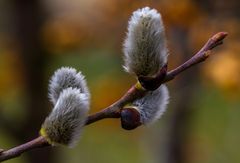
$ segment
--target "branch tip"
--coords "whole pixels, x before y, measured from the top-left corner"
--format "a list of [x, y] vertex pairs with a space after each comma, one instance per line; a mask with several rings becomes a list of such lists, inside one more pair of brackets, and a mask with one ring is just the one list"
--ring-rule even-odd
[[219, 42], [223, 40], [228, 34], [227, 32], [220, 32], [216, 34], [211, 38], [216, 42]]

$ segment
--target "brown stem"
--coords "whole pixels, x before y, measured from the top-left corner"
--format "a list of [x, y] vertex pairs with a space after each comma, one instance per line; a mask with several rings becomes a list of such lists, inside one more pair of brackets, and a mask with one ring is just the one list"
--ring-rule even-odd
[[34, 139], [33, 140], [26, 143], [13, 148], [2, 152], [0, 154], [0, 162], [6, 160], [10, 160], [8, 159], [14, 158], [19, 156], [24, 152], [37, 148], [41, 148], [43, 147], [50, 146], [44, 137], [40, 136], [38, 138]]
[[223, 39], [229, 34], [225, 32], [219, 32], [209, 39], [207, 43], [204, 45], [202, 49], [191, 58], [181, 65], [173, 70], [172, 70], [169, 72], [167, 74], [165, 78], [164, 83], [169, 81], [173, 79], [179, 74], [189, 68], [196, 64], [197, 64], [204, 61], [210, 56], [211, 50], [217, 46], [222, 44]]
[[[225, 32], [219, 32], [209, 39], [202, 49], [192, 57], [184, 63], [175, 69], [168, 72], [163, 80], [157, 76], [155, 78], [156, 81], [152, 81], [154, 84], [157, 80], [159, 82], [158, 86], [159, 86], [163, 83], [165, 83], [172, 80], [179, 74], [192, 66], [197, 64], [206, 60], [210, 55], [211, 50], [219, 45], [221, 45], [223, 40], [227, 35], [227, 33]], [[106, 118], [112, 118], [119, 117], [119, 109], [123, 106], [135, 100], [135, 99], [143, 97], [148, 91], [144, 89], [138, 89], [136, 85], [132, 87], [131, 87], [127, 93], [119, 100], [117, 102], [101, 111], [89, 116], [86, 125], [90, 124], [99, 120]], [[160, 76], [163, 73], [159, 73]]]
[[142, 89], [138, 89], [136, 84], [129, 89], [125, 95], [116, 102], [110, 106], [102, 110], [101, 111], [89, 116], [87, 120], [86, 125], [88, 125], [99, 120], [106, 118], [119, 118], [120, 116], [120, 112], [119, 114], [120, 108], [121, 108], [125, 105], [133, 101], [138, 98], [143, 97], [147, 91], [147, 90]]
[[[167, 73], [163, 81], [161, 77], [156, 76], [154, 83], [157, 81], [159, 82], [159, 86], [163, 83], [165, 83], [173, 79], [182, 72], [196, 64], [197, 64], [206, 60], [209, 56], [212, 49], [221, 44], [222, 44], [222, 40], [227, 36], [227, 32], [219, 32], [209, 39], [207, 43], [204, 45], [202, 49], [191, 58], [187, 61], [175, 69]], [[116, 102], [108, 107], [106, 108], [101, 111], [89, 116], [86, 122], [86, 125], [88, 125], [102, 119], [107, 118], [119, 118], [120, 116], [120, 109], [125, 105], [137, 99], [142, 97], [149, 91], [140, 87], [139, 88], [139, 83], [137, 83], [129, 89], [125, 95]], [[0, 152], [0, 161], [3, 161], [20, 156], [22, 153], [36, 148], [40, 148], [45, 147], [50, 145], [46, 140], [44, 137], [41, 136], [31, 141], [13, 148], [2, 152]]]

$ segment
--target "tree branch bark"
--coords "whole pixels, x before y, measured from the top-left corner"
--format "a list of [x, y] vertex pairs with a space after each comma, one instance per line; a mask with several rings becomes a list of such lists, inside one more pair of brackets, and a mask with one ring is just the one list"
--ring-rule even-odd
[[[181, 65], [175, 69], [167, 73], [164, 79], [165, 80], [160, 79], [161, 80], [159, 84], [165, 83], [172, 80], [178, 75], [182, 72], [193, 66], [206, 60], [210, 55], [211, 50], [219, 45], [223, 44], [223, 39], [227, 36], [227, 32], [219, 32], [209, 39], [202, 49], [191, 58]], [[144, 96], [148, 91], [148, 90], [141, 88], [137, 87], [139, 83], [137, 83], [128, 90], [126, 94], [121, 97], [118, 101], [106, 108], [101, 111], [89, 116], [86, 122], [86, 125], [88, 125], [95, 122], [105, 118], [119, 118], [120, 116], [120, 109], [126, 104]], [[19, 156], [23, 153], [36, 148], [40, 148], [45, 147], [50, 145], [44, 137], [40, 136], [39, 137], [35, 139], [24, 144], [18, 146], [11, 149], [0, 152], [0, 161], [3, 161], [11, 159]], [[156, 80], [159, 80], [159, 78], [155, 77]]]
[[20, 156], [22, 153], [33, 149], [40, 148], [48, 146], [50, 146], [44, 137], [41, 136], [37, 138], [32, 140], [33, 141], [30, 141], [26, 143], [13, 148], [5, 151], [4, 150], [0, 152], [0, 161], [4, 161], [7, 160]]
[[[172, 80], [178, 75], [182, 72], [193, 66], [206, 60], [210, 55], [212, 49], [223, 43], [223, 39], [228, 35], [226, 32], [219, 32], [209, 39], [205, 45], [203, 46], [201, 50], [183, 64], [167, 73], [163, 81], [162, 80], [160, 84], [168, 82]], [[148, 91], [148, 90], [143, 89], [139, 89], [137, 88], [137, 84], [135, 84], [135, 85], [131, 87], [127, 93], [120, 99], [112, 105], [103, 110], [99, 112], [89, 116], [87, 121], [86, 123], [87, 125], [99, 120], [106, 118], [113, 118], [118, 117], [119, 113], [119, 109], [128, 103], [133, 101], [144, 96]], [[158, 77], [155, 78], [158, 79]]]

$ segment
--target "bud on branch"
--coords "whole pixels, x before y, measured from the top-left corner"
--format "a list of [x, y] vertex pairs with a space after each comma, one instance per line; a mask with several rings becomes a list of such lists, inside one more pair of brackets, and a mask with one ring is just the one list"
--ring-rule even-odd
[[41, 136], [31, 141], [8, 150], [0, 150], [0, 161], [6, 160], [20, 156], [24, 152], [37, 148], [61, 144], [69, 146], [73, 146], [78, 140], [84, 125], [88, 125], [104, 118], [121, 118], [122, 127], [129, 130], [137, 127], [143, 124], [147, 125], [153, 123], [160, 118], [165, 110], [168, 103], [169, 95], [167, 87], [163, 84], [173, 79], [182, 72], [196, 64], [204, 61], [209, 57], [211, 50], [222, 43], [223, 39], [227, 36], [227, 32], [220, 32], [210, 38], [200, 51], [180, 66], [171, 71], [167, 72], [167, 53], [166, 42], [163, 25], [160, 14], [155, 10], [147, 7], [134, 12], [129, 22], [127, 37], [124, 43], [124, 58], [125, 62], [124, 67], [127, 72], [136, 75], [139, 81], [128, 90], [118, 101], [101, 111], [87, 117], [89, 106], [89, 101], [90, 95], [84, 77], [81, 73], [72, 68], [62, 68], [56, 71], [50, 81], [49, 88], [49, 97], [54, 106], [53, 110], [45, 120], [40, 131]]

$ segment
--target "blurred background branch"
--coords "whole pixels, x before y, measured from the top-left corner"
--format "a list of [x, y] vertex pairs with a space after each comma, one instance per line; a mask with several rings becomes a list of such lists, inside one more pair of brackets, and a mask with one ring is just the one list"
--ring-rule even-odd
[[[48, 53], [43, 45], [41, 38], [41, 32], [43, 24], [45, 20], [46, 15], [42, 5], [41, 1], [37, 0], [28, 0], [20, 1], [14, 0], [8, 3], [11, 8], [10, 31], [14, 40], [14, 49], [17, 54], [18, 62], [21, 66], [18, 70], [24, 80], [23, 87], [25, 91], [25, 97], [27, 100], [25, 104], [25, 115], [23, 121], [15, 129], [15, 125], [11, 124], [7, 120], [4, 124], [8, 126], [8, 130], [14, 137], [17, 142], [25, 141], [37, 136], [36, 129], [41, 127], [42, 120], [47, 113], [46, 100], [46, 93], [47, 95], [45, 80], [45, 71], [47, 60]], [[44, 162], [52, 162], [51, 160], [52, 152], [47, 149], [36, 153], [29, 153], [29, 162], [42, 162], [42, 158], [44, 158]]]

